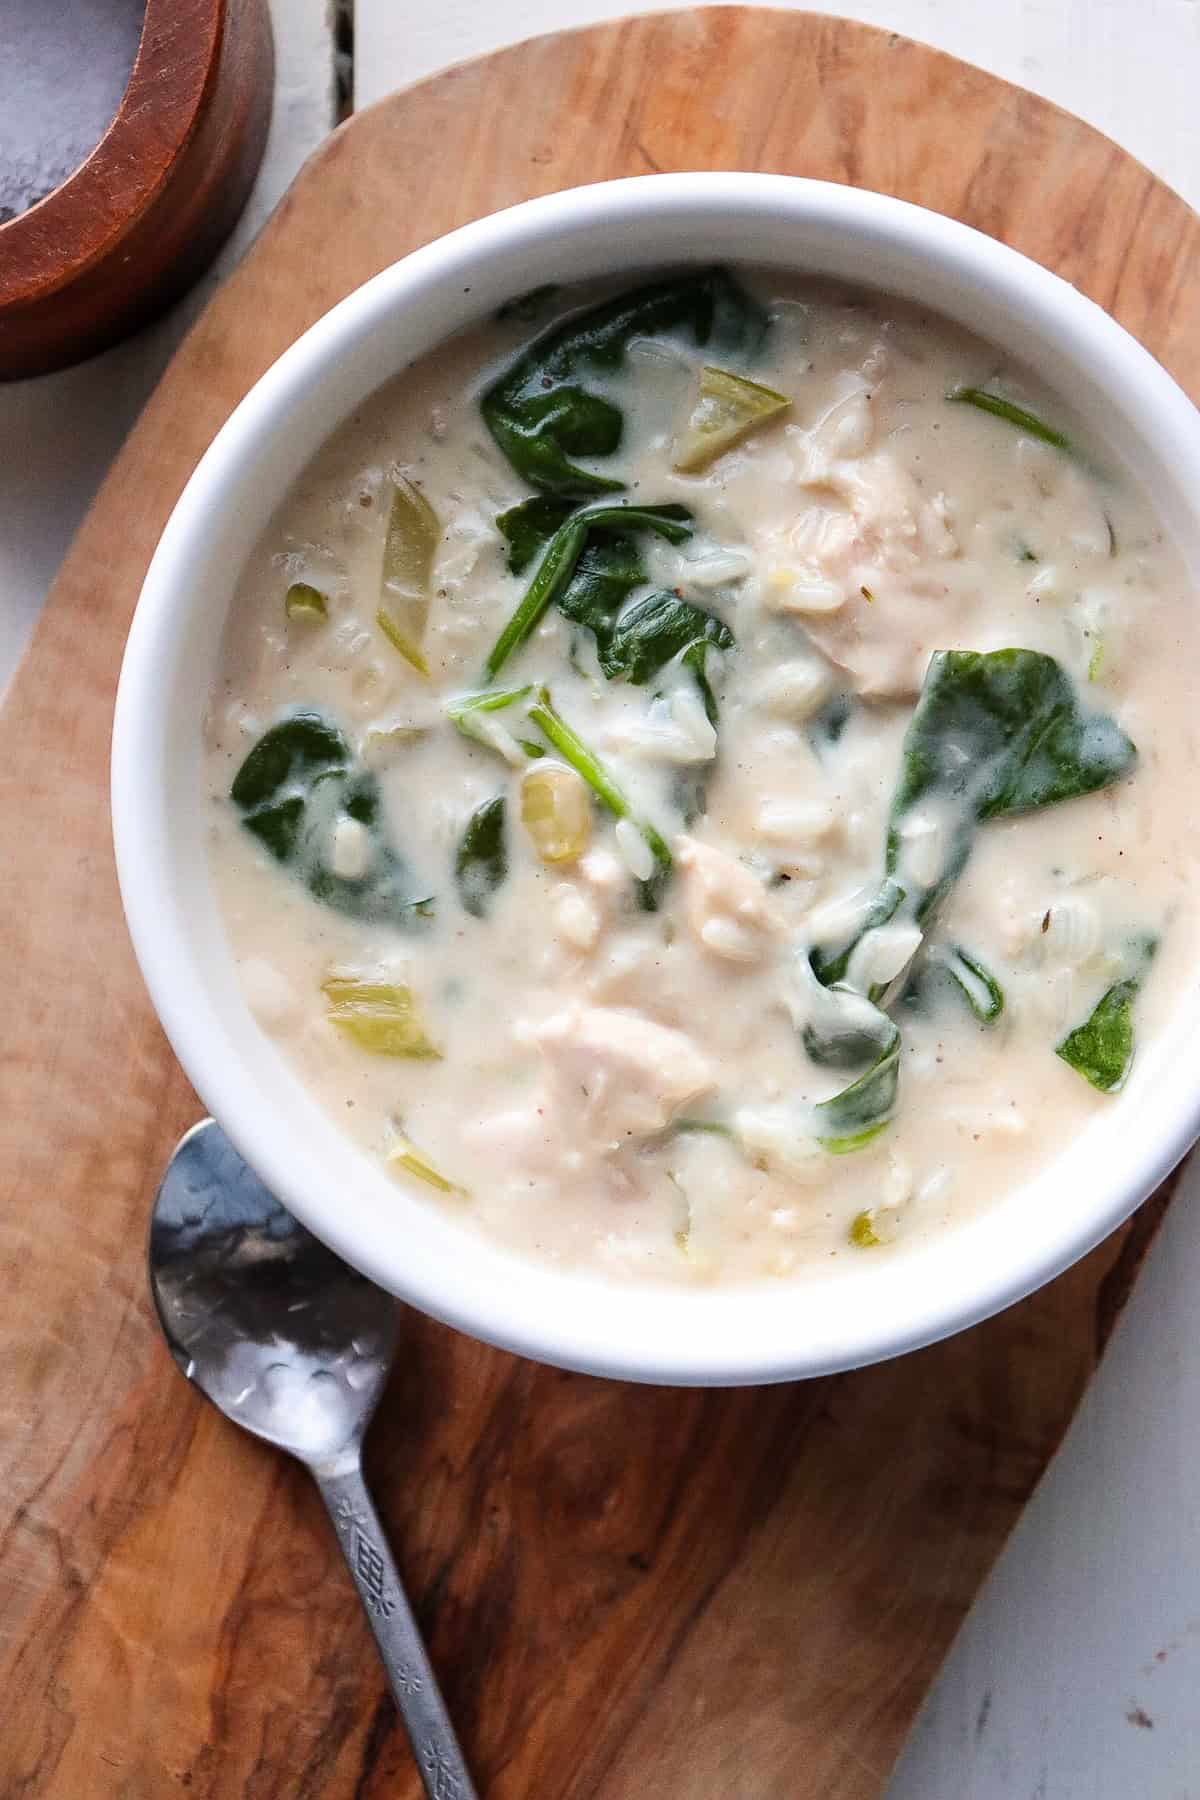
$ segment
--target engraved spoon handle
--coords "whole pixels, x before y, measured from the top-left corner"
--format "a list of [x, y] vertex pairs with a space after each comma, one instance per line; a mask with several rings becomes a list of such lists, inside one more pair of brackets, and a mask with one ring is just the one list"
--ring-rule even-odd
[[396, 1703], [404, 1721], [421, 1778], [430, 1800], [478, 1800], [415, 1620], [407, 1600], [358, 1463], [336, 1472], [316, 1468], [312, 1470], [373, 1631]]

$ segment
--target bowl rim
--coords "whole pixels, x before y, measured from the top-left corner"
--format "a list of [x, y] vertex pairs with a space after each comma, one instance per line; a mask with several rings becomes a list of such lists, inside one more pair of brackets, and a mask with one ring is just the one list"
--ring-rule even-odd
[[[938, 272], [943, 285], [1017, 308], [1023, 324], [1091, 379], [1125, 424], [1179, 471], [1179, 493], [1200, 544], [1200, 465], [1200, 415], [1164, 370], [1114, 320], [1058, 276], [969, 226], [886, 195], [797, 177], [721, 172], [638, 177], [559, 192], [488, 216], [418, 249], [356, 289], [305, 332], [251, 388], [209, 447], [178, 500], [151, 561], [128, 639], [118, 690], [112, 745], [112, 808], [118, 877], [131, 937], [151, 998], [184, 1071], [238, 1149], [298, 1217], [352, 1263], [419, 1309], [492, 1344], [559, 1366], [626, 1379], [700, 1385], [748, 1384], [808, 1377], [856, 1367], [931, 1343], [987, 1318], [1063, 1271], [1115, 1229], [1170, 1171], [1200, 1131], [1200, 1085], [1185, 1080], [1179, 1046], [1157, 1058], [1154, 1083], [1137, 1078], [1141, 1134], [1095, 1126], [1026, 1186], [1048, 1200], [1055, 1168], [1103, 1136], [1103, 1155], [1091, 1154], [1096, 1195], [1067, 1190], [1031, 1241], [1015, 1243], [997, 1224], [1013, 1195], [927, 1243], [888, 1252], [882, 1263], [845, 1276], [683, 1290], [537, 1266], [459, 1227], [461, 1247], [442, 1260], [407, 1260], [398, 1225], [373, 1228], [318, 1186], [323, 1109], [314, 1097], [304, 1109], [311, 1163], [292, 1134], [254, 1111], [253, 1069], [234, 1055], [193, 957], [172, 875], [165, 803], [171, 722], [165, 671], [179, 664], [190, 561], [236, 480], [284, 431], [313, 382], [375, 336], [416, 296], [447, 292], [490, 259], [525, 255], [534, 266], [548, 243], [572, 234], [608, 237], [670, 217], [697, 227], [716, 218], [839, 233]], [[1169, 1031], [1200, 1050], [1200, 1008], [1180, 1004]], [[344, 1170], [364, 1176], [365, 1160], [342, 1138]], [[411, 357], [378, 372], [379, 386]], [[203, 604], [193, 577], [190, 611]], [[258, 513], [257, 534], [275, 502]]]

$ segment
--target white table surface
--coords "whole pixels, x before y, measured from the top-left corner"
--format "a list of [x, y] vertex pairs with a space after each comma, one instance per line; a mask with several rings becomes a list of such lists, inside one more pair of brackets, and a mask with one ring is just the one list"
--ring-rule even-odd
[[[952, 1651], [888, 1791], [888, 1800], [1200, 1800], [1200, 1458], [1192, 1453], [1200, 1409], [1200, 1159], [1175, 1202], [1106, 1361], [1068, 1437]], [[250, 240], [334, 115], [333, 0], [274, 0], [279, 82], [268, 154], [248, 212], [213, 277], [167, 321], [83, 368], [0, 390], [0, 690], [10, 676], [67, 544], [119, 444], [204, 295]], [[1200, 204], [1200, 0], [872, 0], [837, 10], [923, 39], [1043, 93], [1116, 137], [1195, 204]], [[636, 11], [627, 0], [455, 0], [453, 7], [357, 0], [353, 78], [358, 107], [447, 63], [543, 31]]]

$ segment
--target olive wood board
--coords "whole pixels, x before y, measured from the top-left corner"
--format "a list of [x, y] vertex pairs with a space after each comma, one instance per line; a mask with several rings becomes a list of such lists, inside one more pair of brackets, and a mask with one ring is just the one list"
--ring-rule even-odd
[[[1194, 393], [1200, 393], [1197, 219], [1181, 200], [1107, 139], [1044, 101], [894, 34], [814, 15], [731, 7], [653, 16], [539, 39], [443, 73], [351, 119], [311, 158], [259, 240], [192, 330], [120, 455], [66, 561], [0, 718], [0, 1185], [0, 1693], [0, 1795], [78, 1800], [416, 1800], [419, 1782], [325, 1516], [304, 1472], [231, 1428], [185, 1387], [160, 1342], [147, 1297], [142, 1251], [147, 1210], [169, 1147], [200, 1110], [160, 1033], [130, 953], [115, 887], [106, 801], [109, 723], [123, 638], [156, 537], [197, 459], [240, 397], [278, 354], [334, 301], [396, 257], [456, 225], [537, 193], [650, 170], [755, 169], [824, 177], [901, 195], [973, 223], [1053, 267], [1115, 314]], [[755, 1391], [679, 1391], [619, 1385], [517, 1361], [415, 1315], [369, 1449], [368, 1467], [479, 1785], [489, 1800], [853, 1800], [878, 1795], [947, 1646], [1070, 1419], [1165, 1204], [1165, 1195], [1040, 1295], [941, 1345], [852, 1375]]]

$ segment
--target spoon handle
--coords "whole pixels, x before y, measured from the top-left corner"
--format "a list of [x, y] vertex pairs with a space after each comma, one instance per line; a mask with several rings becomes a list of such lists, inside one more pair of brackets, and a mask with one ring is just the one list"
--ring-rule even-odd
[[478, 1800], [418, 1629], [358, 1463], [337, 1472], [312, 1470], [369, 1620], [429, 1800]]

